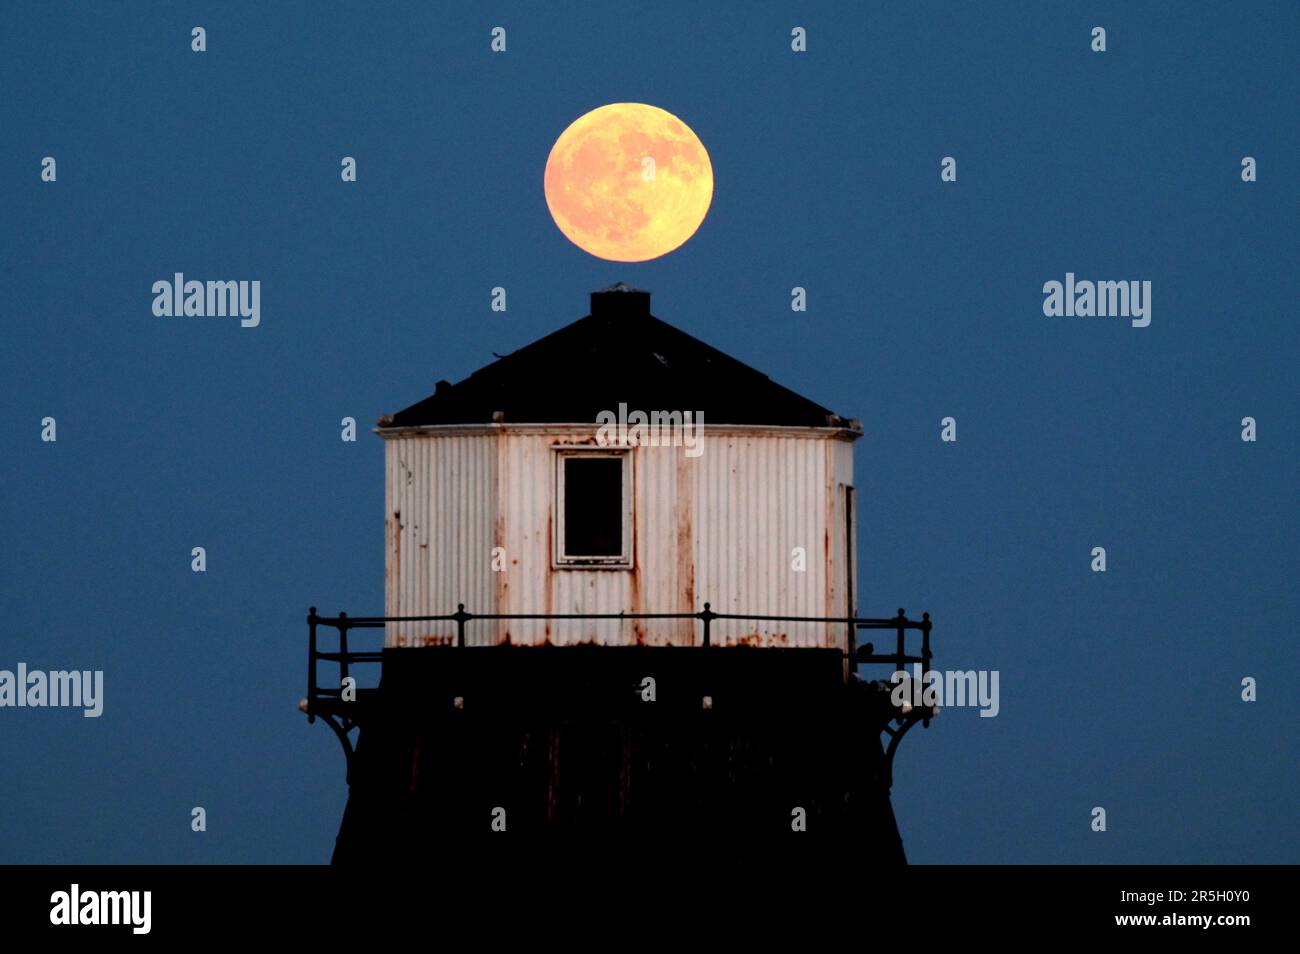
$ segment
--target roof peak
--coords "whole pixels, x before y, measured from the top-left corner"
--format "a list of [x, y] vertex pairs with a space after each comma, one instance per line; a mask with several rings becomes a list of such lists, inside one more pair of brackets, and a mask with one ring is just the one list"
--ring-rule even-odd
[[786, 427], [843, 427], [829, 410], [779, 385], [759, 371], [651, 315], [650, 293], [619, 282], [607, 290], [591, 293], [592, 313], [508, 354], [453, 385], [440, 384], [433, 395], [395, 414], [383, 427], [434, 426], [496, 422], [574, 424], [597, 422], [604, 411], [626, 405], [645, 412], [678, 409], [702, 413], [711, 424], [756, 425]]
[[622, 319], [648, 317], [650, 313], [650, 293], [620, 281], [604, 289], [591, 293], [591, 315], [599, 317], [613, 317]]

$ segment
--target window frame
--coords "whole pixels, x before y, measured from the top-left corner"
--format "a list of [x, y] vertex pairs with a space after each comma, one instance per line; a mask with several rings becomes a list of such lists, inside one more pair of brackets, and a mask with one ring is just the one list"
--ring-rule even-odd
[[[555, 531], [551, 557], [551, 569], [578, 570], [628, 570], [634, 567], [633, 536], [633, 470], [630, 450], [625, 448], [576, 448], [569, 445], [553, 447], [554, 456], [552, 497]], [[622, 491], [622, 553], [617, 556], [592, 556], [570, 555], [564, 551], [565, 531], [565, 460], [575, 457], [617, 457], [622, 463], [621, 485]]]

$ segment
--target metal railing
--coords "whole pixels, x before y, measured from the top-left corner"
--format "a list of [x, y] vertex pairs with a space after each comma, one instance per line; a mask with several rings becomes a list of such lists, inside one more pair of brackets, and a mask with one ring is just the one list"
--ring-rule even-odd
[[[455, 647], [464, 650], [492, 649], [496, 646], [466, 646], [466, 627], [472, 621], [533, 620], [698, 620], [702, 626], [701, 648], [711, 648], [711, 624], [718, 620], [737, 620], [757, 622], [790, 622], [844, 625], [848, 632], [847, 646], [842, 654], [854, 663], [892, 664], [897, 671], [903, 671], [909, 662], [922, 665], [922, 678], [927, 678], [931, 670], [930, 636], [932, 624], [928, 613], [923, 613], [920, 620], [909, 619], [901, 607], [894, 618], [786, 616], [716, 613], [707, 601], [699, 613], [535, 614], [477, 614], [466, 611], [463, 603], [459, 604], [455, 613], [443, 615], [387, 617], [349, 617], [344, 611], [333, 617], [318, 616], [315, 606], [310, 608], [307, 620], [309, 630], [308, 691], [304, 709], [310, 721], [330, 702], [343, 700], [343, 688], [323, 688], [317, 682], [318, 661], [337, 662], [339, 666], [338, 686], [342, 687], [354, 664], [382, 662], [382, 650], [352, 651], [349, 646], [349, 633], [354, 630], [383, 630], [388, 623], [409, 622], [455, 622], [457, 631]], [[894, 652], [877, 654], [873, 643], [857, 644], [856, 632], [860, 630], [893, 630], [896, 635]], [[321, 651], [318, 644], [318, 629], [322, 626], [336, 629], [338, 636], [338, 652]], [[906, 634], [910, 631], [921, 632], [920, 654], [907, 653]]]

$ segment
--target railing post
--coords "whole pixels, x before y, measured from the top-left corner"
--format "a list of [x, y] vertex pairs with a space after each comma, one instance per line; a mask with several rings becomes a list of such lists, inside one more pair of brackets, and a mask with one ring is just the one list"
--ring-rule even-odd
[[[931, 670], [930, 663], [932, 656], [930, 645], [930, 638], [931, 622], [928, 612], [922, 614], [921, 629], [922, 633], [922, 652], [923, 682], [928, 685], [928, 677]], [[931, 710], [927, 706], [925, 710], [927, 714], [923, 721], [924, 727], [928, 728]]]
[[340, 690], [344, 681], [349, 677], [348, 645], [348, 625], [346, 612], [339, 612], [339, 638], [340, 660], [339, 664], [340, 670]]
[[921, 626], [922, 634], [922, 643], [923, 675], [927, 677], [931, 669], [930, 662], [932, 655], [930, 644], [930, 639], [931, 623], [929, 613], [922, 613], [922, 622]]
[[457, 612], [453, 617], [458, 625], [457, 647], [465, 647], [465, 624], [468, 619], [473, 617], [465, 612], [464, 604], [460, 603]]
[[896, 620], [897, 633], [896, 656], [896, 671], [905, 671], [905, 632], [906, 616], [904, 608], [899, 608]]
[[315, 606], [310, 606], [307, 620], [309, 627], [309, 658], [307, 710], [309, 723], [314, 723], [315, 719], [314, 707], [317, 687], [316, 682], [317, 630], [317, 614]]
[[703, 621], [703, 646], [707, 649], [711, 644], [711, 621], [716, 618], [718, 614], [712, 613], [710, 602], [705, 602], [703, 611], [697, 616]]

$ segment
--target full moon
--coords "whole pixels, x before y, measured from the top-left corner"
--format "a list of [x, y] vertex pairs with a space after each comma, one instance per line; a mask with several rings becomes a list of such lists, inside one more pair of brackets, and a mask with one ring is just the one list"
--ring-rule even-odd
[[599, 107], [578, 118], [557, 138], [547, 161], [544, 177], [545, 198], [555, 223], [569, 240], [592, 255], [612, 261], [635, 262], [657, 258], [678, 248], [693, 235], [708, 213], [714, 186], [710, 158], [696, 134], [672, 113], [641, 103], [616, 103]]

